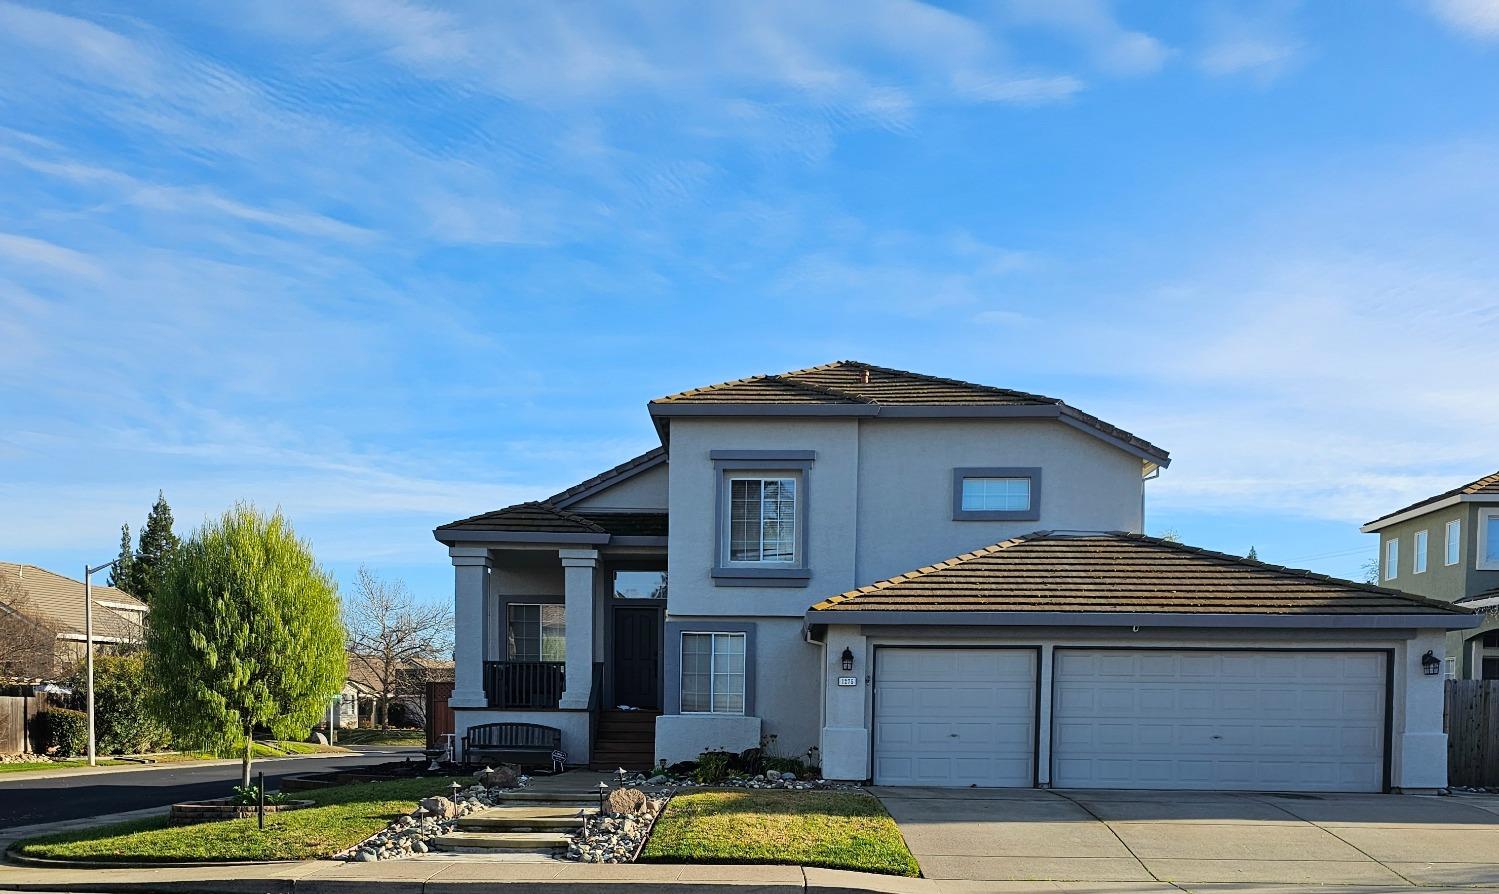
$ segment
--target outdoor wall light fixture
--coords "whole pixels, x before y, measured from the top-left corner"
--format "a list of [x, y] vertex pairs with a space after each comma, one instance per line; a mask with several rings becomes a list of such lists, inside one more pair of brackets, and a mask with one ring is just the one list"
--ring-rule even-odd
[[853, 670], [854, 657], [850, 648], [845, 647], [841, 655], [841, 669], [846, 672]]
[[1433, 651], [1427, 650], [1421, 659], [1423, 674], [1428, 675], [1438, 675], [1441, 671], [1442, 661], [1434, 655]]

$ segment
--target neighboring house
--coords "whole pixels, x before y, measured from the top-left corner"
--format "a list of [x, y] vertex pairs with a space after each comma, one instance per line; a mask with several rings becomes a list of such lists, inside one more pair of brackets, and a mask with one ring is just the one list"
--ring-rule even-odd
[[[22, 597], [13, 603], [0, 595], [0, 612], [44, 626], [56, 632], [55, 675], [67, 675], [77, 661], [83, 660], [86, 637], [84, 583], [33, 565], [0, 562], [0, 594], [19, 592]], [[95, 643], [104, 651], [139, 643], [143, 637], [146, 604], [118, 589], [95, 583], [91, 589], [94, 606], [93, 629]]]
[[1143, 537], [1144, 487], [1170, 461], [1164, 449], [1052, 398], [846, 361], [689, 390], [648, 404], [663, 445], [543, 501], [503, 508], [436, 528], [456, 568], [456, 730], [503, 720], [560, 728], [570, 763], [679, 761], [711, 748], [737, 751], [765, 743], [773, 753], [818, 758], [827, 778], [890, 784], [1351, 791], [1429, 790], [1446, 784], [1441, 679], [1424, 673], [1449, 630], [1472, 627], [1477, 617], [1445, 603]]
[[1417, 502], [1361, 526], [1361, 531], [1380, 535], [1378, 574], [1382, 585], [1486, 612], [1485, 621], [1477, 628], [1451, 632], [1445, 641], [1448, 675], [1468, 679], [1499, 679], [1499, 623], [1493, 610], [1499, 607], [1499, 471], [1457, 488]]
[[[424, 723], [426, 700], [426, 683], [452, 680], [454, 672], [452, 661], [413, 659], [404, 662], [396, 671], [393, 689], [388, 694], [389, 726], [418, 727]], [[364, 659], [350, 652], [347, 657], [347, 680], [341, 691], [338, 723], [341, 728], [356, 728], [380, 723], [379, 706], [384, 689], [378, 669], [382, 666], [378, 658]]]

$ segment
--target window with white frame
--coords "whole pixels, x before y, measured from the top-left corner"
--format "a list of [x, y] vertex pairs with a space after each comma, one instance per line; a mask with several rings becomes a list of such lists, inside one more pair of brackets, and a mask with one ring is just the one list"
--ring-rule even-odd
[[1031, 503], [1031, 479], [1027, 477], [964, 477], [961, 486], [961, 507], [964, 512], [981, 511], [996, 511], [1017, 512], [1029, 510]]
[[1429, 542], [1428, 531], [1422, 530], [1415, 533], [1413, 547], [1413, 573], [1417, 574], [1424, 573], [1427, 568], [1427, 554]]
[[795, 565], [798, 561], [799, 509], [798, 504], [799, 478], [796, 474], [730, 473], [727, 481], [726, 562], [734, 564], [774, 564]]
[[1398, 563], [1399, 543], [1398, 539], [1389, 539], [1385, 545], [1384, 580], [1392, 580], [1398, 575]]
[[566, 653], [565, 606], [561, 604], [513, 604], [508, 605], [506, 635], [508, 656], [511, 661], [540, 661], [557, 662], [564, 661]]
[[745, 653], [746, 635], [742, 633], [684, 633], [681, 637], [681, 713], [745, 714]]
[[1484, 509], [1479, 514], [1478, 520], [1479, 524], [1478, 532], [1477, 567], [1482, 570], [1499, 570], [1499, 509]]
[[1461, 520], [1456, 519], [1447, 522], [1445, 526], [1445, 546], [1444, 563], [1449, 566], [1458, 564], [1460, 560]]

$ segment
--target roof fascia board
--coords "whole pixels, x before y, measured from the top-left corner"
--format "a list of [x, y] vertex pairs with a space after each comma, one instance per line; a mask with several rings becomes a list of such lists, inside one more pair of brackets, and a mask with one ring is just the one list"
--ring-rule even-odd
[[559, 509], [565, 509], [587, 498], [632, 478], [667, 461], [667, 456], [663, 454], [599, 482], [584, 490], [551, 504]]
[[1458, 494], [1433, 502], [1424, 504], [1387, 517], [1366, 523], [1359, 530], [1364, 533], [1371, 533], [1396, 524], [1424, 516], [1433, 512], [1463, 503], [1499, 503], [1499, 495], [1489, 494]]
[[461, 528], [440, 529], [434, 530], [434, 538], [440, 542], [450, 545], [462, 542], [502, 543], [589, 544], [608, 544], [612, 537], [607, 533], [576, 533], [468, 530]]
[[664, 548], [668, 546], [668, 537], [656, 535], [612, 535], [608, 545], [623, 547], [660, 547]]
[[987, 627], [1008, 626], [1150, 627], [1231, 628], [1352, 628], [1365, 629], [1408, 628], [1469, 629], [1479, 626], [1483, 617], [1472, 613], [1363, 615], [1354, 614], [1314, 615], [1242, 613], [1043, 612], [973, 612], [894, 610], [807, 610], [804, 619], [810, 624], [855, 624], [885, 626], [930, 625]]
[[[1164, 453], [1148, 451], [1064, 413], [1059, 413], [1057, 418], [1061, 422], [1083, 433], [1091, 435], [1121, 450], [1139, 458], [1148, 464], [1163, 469], [1170, 465], [1170, 457]], [[1143, 474], [1149, 474], [1148, 468]]]

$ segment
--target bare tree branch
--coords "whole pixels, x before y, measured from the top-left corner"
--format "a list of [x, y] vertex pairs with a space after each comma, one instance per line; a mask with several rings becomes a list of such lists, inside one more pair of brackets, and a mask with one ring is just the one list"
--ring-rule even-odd
[[18, 582], [7, 577], [0, 579], [0, 676], [24, 679], [52, 679], [58, 670], [57, 651], [57, 629], [32, 610], [29, 596]]
[[402, 580], [383, 580], [365, 565], [358, 569], [355, 592], [344, 604], [347, 645], [351, 666], [363, 667], [376, 685], [377, 723], [389, 727], [391, 702], [412, 695], [432, 676], [428, 662], [444, 661], [451, 655], [454, 624], [450, 605], [418, 604]]

